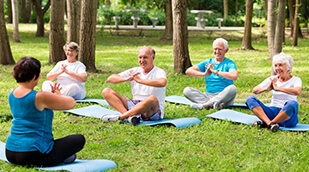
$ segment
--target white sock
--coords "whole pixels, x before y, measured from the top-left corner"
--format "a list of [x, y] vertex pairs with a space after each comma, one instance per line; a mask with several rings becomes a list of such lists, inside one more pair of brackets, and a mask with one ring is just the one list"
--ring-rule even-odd
[[190, 109], [202, 109], [203, 108], [203, 104], [192, 103], [190, 107], [192, 108]]

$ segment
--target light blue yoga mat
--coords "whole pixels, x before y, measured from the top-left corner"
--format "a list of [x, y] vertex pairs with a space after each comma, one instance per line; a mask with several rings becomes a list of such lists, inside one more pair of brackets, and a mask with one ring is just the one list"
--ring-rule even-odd
[[[204, 116], [222, 120], [226, 120], [234, 122], [241, 123], [245, 124], [250, 125], [255, 121], [260, 120], [258, 117], [251, 115], [235, 111], [234, 110], [224, 109], [211, 114]], [[278, 128], [281, 130], [296, 131], [309, 131], [309, 124], [302, 124], [298, 123], [295, 127], [282, 127]]]
[[106, 100], [104, 99], [89, 98], [85, 98], [87, 99], [77, 100], [76, 101], [77, 103], [81, 103], [79, 102], [83, 103], [87, 103], [92, 102], [90, 103], [95, 103], [105, 106], [110, 106]]
[[[143, 121], [137, 125], [145, 125], [149, 126], [162, 125], [172, 125], [179, 129], [191, 126], [195, 124], [200, 124], [201, 122], [202, 121], [195, 117], [191, 117], [187, 118], [169, 119], [165, 119], [157, 121]], [[108, 109], [98, 105], [91, 105], [91, 106], [68, 110], [64, 111], [67, 112], [77, 115], [91, 117], [99, 118], [104, 114], [114, 114], [112, 115], [121, 114], [117, 111]]]
[[[188, 105], [192, 105], [190, 104], [194, 103], [185, 97], [181, 96], [177, 96], [173, 95], [174, 96], [167, 96], [165, 99], [165, 101], [172, 103], [179, 104]], [[248, 108], [246, 104], [236, 103], [232, 104], [234, 105], [229, 105], [229, 107], [235, 107]]]
[[[101, 159], [91, 160], [80, 160], [78, 159], [73, 162], [74, 163], [68, 164], [62, 164], [57, 166], [49, 167], [36, 167], [36, 169], [50, 171], [58, 171], [62, 170], [74, 172], [91, 172], [104, 171], [112, 168], [117, 167], [116, 163], [110, 160]], [[8, 162], [5, 155], [5, 143], [0, 141], [0, 160], [2, 160]]]

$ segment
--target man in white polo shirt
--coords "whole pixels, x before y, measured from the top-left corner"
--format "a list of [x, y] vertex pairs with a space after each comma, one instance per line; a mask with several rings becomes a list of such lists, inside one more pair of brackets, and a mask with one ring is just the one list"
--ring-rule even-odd
[[127, 70], [118, 74], [113, 74], [106, 80], [109, 82], [115, 84], [126, 82], [131, 82], [131, 91], [134, 99], [127, 98], [110, 88], [105, 88], [102, 92], [103, 96], [111, 106], [122, 114], [116, 115], [104, 114], [100, 119], [104, 122], [115, 122], [119, 120], [123, 120], [127, 118], [130, 123], [134, 125], [138, 124], [141, 119], [145, 121], [150, 120], [154, 121], [163, 119], [164, 114], [165, 98], [165, 87], [167, 82], [166, 75], [165, 71], [157, 67], [153, 64], [155, 57], [155, 50], [150, 47], [144, 47], [139, 50], [138, 62], [139, 60], [140, 67], [135, 67]]

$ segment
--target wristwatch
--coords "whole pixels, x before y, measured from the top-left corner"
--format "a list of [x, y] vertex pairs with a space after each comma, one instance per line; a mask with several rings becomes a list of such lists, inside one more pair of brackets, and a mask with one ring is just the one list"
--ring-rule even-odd
[[215, 75], [218, 75], [219, 70], [216, 70]]

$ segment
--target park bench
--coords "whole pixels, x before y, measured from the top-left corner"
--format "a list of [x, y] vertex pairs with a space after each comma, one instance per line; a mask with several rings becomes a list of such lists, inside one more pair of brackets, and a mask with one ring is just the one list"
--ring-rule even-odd
[[120, 16], [113, 16], [113, 18], [115, 21], [115, 27], [118, 28], [119, 28], [118, 25], [120, 20]]
[[221, 27], [221, 23], [223, 20], [223, 18], [217, 18], [216, 21], [218, 21], [218, 29], [222, 28]]
[[204, 14], [209, 14], [213, 13], [213, 11], [207, 10], [192, 10], [189, 12], [194, 13], [200, 14], [199, 15], [199, 17], [196, 17], [195, 20], [197, 20], [197, 27], [199, 28], [203, 28], [204, 30], [205, 26], [205, 22], [209, 21], [207, 20], [209, 19], [204, 18]]
[[138, 22], [140, 19], [137, 15], [139, 11], [140, 12], [146, 12], [146, 10], [132, 9], [126, 9], [125, 12], [133, 12], [133, 16], [130, 18], [133, 20], [133, 24], [134, 28], [137, 28]]
[[200, 19], [202, 18], [196, 17], [195, 16], [195, 21], [196, 19], [198, 24], [199, 22], [199, 26], [197, 27], [200, 27], [204, 29], [205, 27], [205, 23], [209, 20], [205, 18]]
[[151, 19], [153, 24], [153, 28], [155, 28], [156, 24], [156, 21], [159, 19], [156, 17], [152, 17], [149, 19]]
[[139, 17], [131, 16], [132, 21], [133, 19], [133, 24], [134, 28], [137, 28], [138, 22], [140, 19]]

